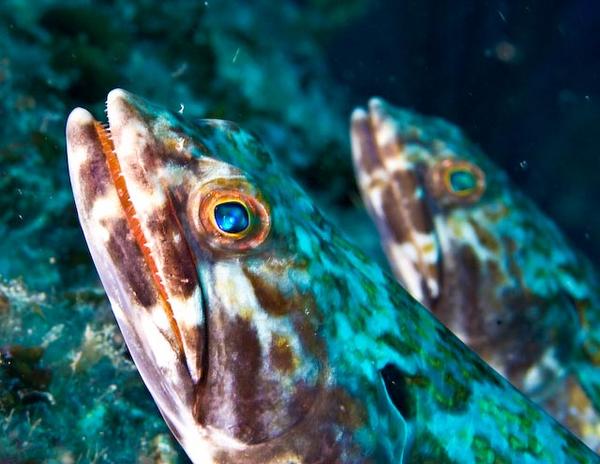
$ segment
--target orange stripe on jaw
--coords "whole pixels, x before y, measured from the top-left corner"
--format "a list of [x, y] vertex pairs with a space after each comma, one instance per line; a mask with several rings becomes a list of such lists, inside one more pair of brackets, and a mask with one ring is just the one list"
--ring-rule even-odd
[[147, 247], [147, 241], [145, 237], [139, 220], [136, 214], [134, 206], [131, 200], [115, 149], [109, 134], [102, 124], [94, 120], [94, 127], [98, 136], [102, 151], [105, 156], [112, 181], [116, 188], [119, 200], [125, 212], [126, 220], [147, 265], [151, 273], [152, 279], [158, 291], [161, 303], [166, 314], [172, 331], [174, 334], [180, 354], [184, 354], [183, 343], [177, 323], [164, 286], [160, 278], [157, 265]]

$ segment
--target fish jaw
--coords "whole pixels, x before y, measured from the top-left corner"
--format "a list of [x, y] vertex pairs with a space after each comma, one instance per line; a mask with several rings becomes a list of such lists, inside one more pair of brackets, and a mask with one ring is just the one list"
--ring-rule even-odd
[[[190, 443], [195, 441], [185, 434], [195, 436], [198, 428], [192, 412], [194, 386], [201, 380], [203, 351], [205, 343], [201, 292], [195, 267], [191, 265], [178, 267], [180, 273], [173, 277], [187, 280], [190, 288], [185, 297], [174, 291], [175, 287], [167, 277], [156, 272], [169, 256], [168, 243], [156, 244], [148, 240], [149, 209], [138, 208], [138, 200], [130, 195], [128, 171], [124, 168], [127, 161], [119, 158], [107, 130], [84, 109], [76, 108], [69, 116], [66, 129], [69, 171], [79, 218], [89, 249], [132, 357], [166, 421], [180, 441]], [[109, 113], [120, 115], [120, 99], [126, 97], [125, 92], [113, 93], [108, 105]], [[180, 258], [192, 260], [190, 253], [180, 248]], [[208, 463], [208, 456], [203, 449], [197, 453], [206, 457]], [[163, 227], [169, 230], [167, 225], [156, 224]]]
[[[150, 119], [140, 112], [139, 107], [143, 108], [143, 101], [136, 101], [136, 97], [120, 89], [115, 89], [109, 93], [107, 100], [107, 110], [115, 156], [119, 165], [119, 174], [124, 180], [125, 194], [129, 197], [128, 208], [129, 224], [141, 249], [158, 293], [162, 310], [160, 314], [165, 316], [169, 329], [170, 341], [184, 357], [192, 382], [196, 385], [201, 378], [205, 338], [203, 334], [204, 318], [202, 296], [194, 256], [185, 239], [185, 232], [173, 200], [173, 170], [169, 165], [169, 158], [160, 158], [165, 152], [165, 141], [156, 135], [150, 126]], [[180, 162], [190, 161], [191, 155], [184, 150], [184, 142], [179, 139], [181, 150], [176, 151]]]
[[412, 135], [410, 129], [402, 131], [397, 127], [384, 102], [374, 97], [369, 103], [368, 111], [359, 108], [354, 111], [351, 118], [351, 139], [354, 165], [360, 191], [365, 204], [383, 239], [384, 248], [394, 272], [413, 297], [429, 308], [433, 306], [441, 291], [442, 252], [430, 209], [429, 200], [419, 172], [420, 166], [406, 154]]

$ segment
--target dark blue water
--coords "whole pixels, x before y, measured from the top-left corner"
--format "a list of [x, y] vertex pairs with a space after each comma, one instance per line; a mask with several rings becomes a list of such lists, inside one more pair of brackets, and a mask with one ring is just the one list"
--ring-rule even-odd
[[375, 94], [425, 113], [443, 116], [457, 123], [499, 164], [509, 173], [518, 186], [532, 196], [540, 206], [565, 229], [572, 241], [596, 262], [600, 260], [600, 216], [594, 213], [594, 199], [600, 198], [600, 186], [597, 175], [600, 168], [599, 140], [596, 134], [600, 123], [600, 61], [597, 54], [600, 44], [600, 5], [590, 0], [568, 1], [494, 1], [466, 2], [427, 0], [426, 1], [372, 2], [366, 12], [337, 33], [327, 48], [329, 62], [336, 79], [361, 101]]

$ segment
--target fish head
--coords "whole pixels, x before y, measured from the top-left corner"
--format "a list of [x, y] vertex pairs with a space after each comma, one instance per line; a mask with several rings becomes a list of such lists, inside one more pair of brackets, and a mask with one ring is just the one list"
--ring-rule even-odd
[[[483, 287], [498, 289], [508, 271], [503, 265], [511, 250], [505, 234], [512, 227], [520, 227], [520, 221], [514, 221], [515, 201], [505, 174], [494, 166], [457, 127], [441, 119], [422, 116], [411, 111], [396, 108], [377, 98], [370, 100], [368, 111], [357, 109], [353, 114], [351, 131], [355, 169], [361, 193], [383, 239], [384, 248], [397, 277], [415, 298], [432, 310], [440, 309], [439, 317], [466, 342], [471, 342], [464, 318], [480, 310], [464, 295], [476, 293]], [[479, 267], [489, 269], [485, 274], [495, 282], [487, 282], [487, 286], [475, 275]], [[458, 307], [462, 313], [443, 314], [448, 307]], [[465, 276], [462, 286], [457, 276]]]
[[[307, 251], [307, 226], [319, 216], [299, 186], [286, 179], [256, 137], [225, 120], [203, 120], [188, 125], [178, 113], [169, 112], [119, 88], [109, 93], [107, 103], [108, 125], [99, 124], [86, 109], [74, 109], [67, 122], [67, 143], [70, 175], [80, 221], [99, 274], [131, 354], [145, 382], [172, 431], [195, 462], [220, 462], [224, 455], [233, 462], [302, 462], [299, 457], [326, 449], [315, 445], [324, 440], [336, 443], [333, 430], [323, 431], [322, 405], [329, 376], [328, 358], [318, 333], [323, 314], [316, 305], [307, 268], [313, 251]], [[343, 400], [335, 408], [343, 408]]]
[[551, 386], [564, 375], [564, 366], [576, 348], [579, 328], [574, 314], [583, 308], [587, 299], [583, 276], [586, 272], [553, 222], [547, 218], [513, 185], [505, 174], [456, 126], [438, 118], [422, 116], [411, 111], [394, 107], [376, 98], [370, 101], [368, 111], [358, 109], [353, 113], [351, 130], [354, 161], [359, 187], [370, 214], [377, 226], [388, 258], [398, 280], [454, 333], [515, 385], [531, 395], [547, 396]]

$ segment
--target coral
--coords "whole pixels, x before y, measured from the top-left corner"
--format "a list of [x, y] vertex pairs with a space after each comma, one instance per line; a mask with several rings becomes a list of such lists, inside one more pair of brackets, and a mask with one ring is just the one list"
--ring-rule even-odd
[[160, 462], [168, 463], [185, 462], [185, 458], [171, 438], [152, 401], [147, 394], [113, 321], [110, 309], [100, 293], [88, 291], [75, 291], [58, 297], [28, 292], [20, 282], [1, 282], [0, 289], [5, 309], [0, 316], [0, 395], [0, 459], [17, 459], [21, 462]]

